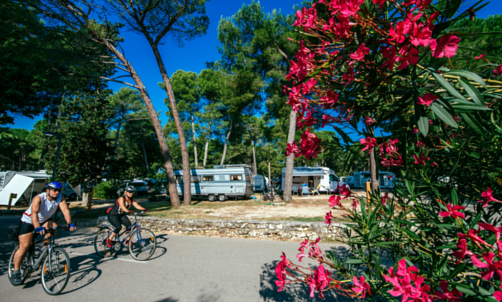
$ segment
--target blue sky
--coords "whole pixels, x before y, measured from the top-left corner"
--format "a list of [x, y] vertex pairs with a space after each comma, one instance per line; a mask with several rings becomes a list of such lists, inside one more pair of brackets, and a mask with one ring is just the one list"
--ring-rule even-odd
[[[217, 27], [220, 19], [229, 17], [236, 13], [243, 4], [251, 3], [253, 1], [219, 0], [211, 0], [206, 3], [206, 10], [211, 22], [206, 35], [186, 43], [183, 48], [179, 48], [170, 40], [166, 40], [165, 45], [161, 46], [161, 52], [169, 75], [180, 69], [187, 71], [193, 71], [198, 73], [205, 68], [205, 63], [218, 60], [220, 56], [217, 49], [219, 43], [217, 39]], [[162, 81], [159, 70], [152, 52], [145, 39], [141, 36], [126, 30], [122, 30], [121, 35], [125, 40], [122, 46], [128, 59], [141, 77], [147, 88], [156, 110], [166, 111], [164, 100], [166, 95], [165, 91], [161, 90], [157, 83]], [[265, 12], [272, 12], [275, 8], [285, 14], [293, 13], [293, 6], [302, 0], [261, 0], [259, 1]], [[502, 0], [494, 0], [479, 12], [476, 17], [483, 18], [493, 14], [502, 14]], [[23, 117], [17, 117], [11, 127], [31, 130], [36, 121], [42, 118], [41, 116], [34, 119]], [[110, 83], [109, 87], [115, 91], [121, 88], [123, 84]], [[463, 6], [467, 7], [478, 1], [466, 0]], [[132, 79], [121, 78], [122, 80], [133, 83]], [[160, 117], [163, 121], [167, 120], [164, 113]]]

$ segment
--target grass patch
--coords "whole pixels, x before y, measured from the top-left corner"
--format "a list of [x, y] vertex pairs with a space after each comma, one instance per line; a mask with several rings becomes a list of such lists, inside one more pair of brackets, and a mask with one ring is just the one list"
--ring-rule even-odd
[[205, 212], [206, 214], [215, 213], [213, 211], [207, 211]]

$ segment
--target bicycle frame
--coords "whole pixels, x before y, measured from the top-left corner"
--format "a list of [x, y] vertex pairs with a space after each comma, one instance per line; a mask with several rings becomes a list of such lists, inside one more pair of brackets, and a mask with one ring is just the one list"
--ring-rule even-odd
[[[30, 246], [30, 253], [29, 257], [30, 257], [29, 261], [31, 271], [36, 271], [41, 265], [47, 256], [49, 256], [49, 265], [52, 265], [51, 257], [52, 253], [51, 252], [55, 245], [56, 245], [54, 241], [55, 237], [54, 235], [55, 231], [54, 229], [47, 229], [48, 233], [52, 234], [51, 235], [49, 244], [42, 249], [38, 258], [35, 262], [34, 259], [34, 249], [36, 244], [46, 240], [45, 238], [37, 241], [35, 241], [35, 235]], [[52, 267], [49, 268], [52, 270]]]
[[[134, 216], [135, 218], [135, 222], [132, 224], [122, 232], [116, 235], [118, 238], [122, 245], [124, 245], [125, 241], [131, 236], [134, 231], [138, 231], [140, 225], [138, 225], [136, 216]], [[120, 237], [128, 231], [130, 231], [129, 232], [125, 238], [121, 241], [120, 241]], [[140, 237], [140, 235], [141, 234], [137, 233], [138, 237]]]

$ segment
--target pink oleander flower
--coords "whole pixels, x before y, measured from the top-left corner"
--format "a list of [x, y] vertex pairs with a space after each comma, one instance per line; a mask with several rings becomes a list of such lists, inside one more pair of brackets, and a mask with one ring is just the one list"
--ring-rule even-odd
[[494, 72], [497, 76], [498, 75], [502, 73], [502, 65], [499, 65], [499, 66], [495, 68]]
[[488, 253], [484, 253], [483, 256], [484, 260], [487, 262], [486, 264], [481, 261], [474, 255], [471, 256], [472, 263], [477, 267], [480, 268], [486, 268], [487, 270], [482, 272], [481, 274], [482, 278], [483, 279], [488, 281], [492, 279], [495, 272], [500, 276], [498, 277], [502, 279], [502, 262], [500, 261], [493, 262], [494, 257], [495, 259], [495, 255], [492, 251]]
[[368, 116], [368, 117], [365, 118], [365, 122], [367, 125], [371, 125], [375, 123], [377, 121], [373, 118]]
[[278, 292], [280, 292], [285, 286], [288, 282], [286, 280], [286, 267], [291, 268], [290, 264], [292, 263], [286, 258], [286, 256], [284, 252], [283, 252], [281, 257], [281, 261], [278, 264], [275, 269], [276, 275], [278, 280], [275, 281], [276, 285], [279, 287]]
[[343, 0], [345, 1], [340, 1], [340, 7], [339, 12], [341, 16], [345, 17], [354, 16], [359, 11], [360, 7], [364, 2], [364, 0]]
[[477, 235], [480, 231], [481, 230], [470, 229], [468, 233], [469, 234], [458, 233], [457, 236], [458, 237], [461, 239], [466, 238], [471, 239], [478, 247], [482, 249], [481, 244], [483, 244], [489, 247], [490, 247], [494, 248]]
[[353, 278], [353, 282], [354, 286], [352, 289], [353, 291], [357, 293], [361, 293], [362, 297], [362, 299], [365, 299], [366, 293], [366, 291], [371, 295], [369, 283], [365, 281], [365, 277], [364, 276], [360, 276], [358, 280], [358, 278], [354, 276]]
[[483, 203], [483, 207], [487, 207], [489, 202], [497, 202], [502, 203], [502, 201], [498, 200], [493, 197], [493, 191], [492, 189], [488, 187], [487, 190], [482, 192], [481, 196], [484, 200], [477, 201], [480, 203]]
[[358, 48], [356, 52], [350, 54], [349, 57], [357, 61], [359, 61], [363, 59], [365, 55], [369, 53], [370, 51], [370, 49], [365, 46], [365, 43], [362, 43]]
[[419, 102], [418, 100], [417, 104], [422, 105], [432, 106], [431, 105], [434, 100], [438, 99], [438, 97], [430, 93], [428, 93], [423, 96], [424, 97], [420, 96], [418, 98]]
[[486, 55], [482, 54], [479, 56], [475, 56], [475, 60], [481, 59]]
[[331, 211], [327, 213], [325, 217], [326, 221], [325, 219], [325, 224], [328, 224], [328, 228], [332, 223], [333, 217], [332, 215], [332, 212]]
[[387, 191], [384, 195], [384, 196], [381, 197], [381, 202], [384, 207], [389, 199], [388, 194], [388, 193]]
[[382, 8], [383, 10], [384, 3], [385, 5], [386, 0], [373, 0], [373, 2], [375, 5], [379, 5], [381, 10]]
[[418, 134], [419, 132], [418, 128], [416, 127], [414, 127], [413, 130], [413, 134]]
[[413, 157], [415, 160], [414, 164], [420, 164], [424, 166], [426, 165], [425, 162], [425, 160], [430, 160], [430, 158], [428, 157], [424, 157], [426, 156], [422, 153], [418, 158], [416, 155], [413, 155]]
[[286, 149], [286, 156], [289, 156], [291, 154], [295, 154], [295, 157], [301, 156], [300, 155], [299, 153], [301, 152], [297, 145], [296, 146], [296, 142], [294, 142], [291, 144], [288, 143]]
[[418, 55], [419, 53], [417, 49], [413, 47], [407, 45], [402, 47], [399, 51], [399, 53], [401, 56], [396, 59], [397, 62], [401, 62], [402, 63], [398, 66], [398, 70], [401, 70], [406, 68], [410, 65], [416, 65], [418, 61]]
[[386, 68], [387, 67], [389, 71], [392, 71], [393, 68], [397, 59], [398, 59], [396, 48], [396, 47], [382, 47], [381, 46], [380, 51], [382, 54], [383, 58], [388, 59], [382, 66], [382, 68]]
[[332, 195], [329, 199], [329, 207], [342, 206], [340, 202], [341, 198], [339, 195]]
[[493, 296], [494, 296], [495, 299], [500, 302], [501, 300], [502, 302], [502, 291], [496, 291]]
[[460, 260], [464, 259], [466, 255], [469, 256], [471, 256], [475, 254], [467, 250], [467, 243], [466, 239], [460, 239], [457, 243], [457, 247], [461, 250], [453, 252], [453, 256], [454, 256], [459, 259], [458, 262], [460, 262]]
[[308, 239], [304, 239], [306, 240], [299, 245], [301, 245], [299, 249], [299, 251], [303, 253], [305, 248], [309, 249], [308, 248], [309, 241]]
[[348, 73], [344, 73], [342, 76], [342, 79], [347, 81], [346, 85], [347, 84], [348, 85], [353, 81], [355, 80], [353, 68], [349, 68], [348, 71]]
[[444, 280], [440, 282], [440, 287], [442, 291], [437, 291], [436, 290], [435, 295], [437, 295], [439, 299], [443, 299], [448, 301], [449, 302], [460, 302], [461, 300], [459, 296], [460, 296], [464, 295], [462, 293], [455, 289], [451, 291], [448, 290], [448, 282]]
[[342, 199], [346, 199], [350, 197], [351, 195], [351, 191], [344, 183], [339, 189], [339, 193], [342, 195], [344, 195], [344, 198]]
[[398, 21], [396, 25], [396, 28], [391, 28], [389, 32], [390, 36], [392, 37], [388, 40], [392, 41], [394, 40], [398, 43], [403, 43], [406, 39], [405, 35], [409, 33], [412, 29], [413, 27], [413, 23], [410, 19], [406, 19], [403, 21]]
[[426, 145], [421, 142], [417, 140], [417, 147], [419, 148], [421, 148], [426, 147], [424, 146]]
[[458, 48], [458, 44], [461, 40], [456, 36], [451, 33], [443, 36], [437, 42], [435, 38], [430, 41], [430, 48], [433, 52], [432, 56], [436, 58], [441, 58], [444, 56], [450, 58], [456, 55], [456, 51]]
[[445, 218], [449, 216], [453, 217], [455, 219], [459, 218], [465, 219], [465, 214], [457, 211], [465, 209], [465, 207], [459, 205], [451, 206], [451, 202], [446, 205], [449, 211], [443, 211], [439, 212], [439, 215], [444, 218]]
[[306, 255], [302, 252], [300, 253], [296, 256], [298, 259], [300, 263], [304, 257], [307, 257], [307, 255]]
[[322, 254], [322, 253], [318, 245], [319, 241], [320, 241], [320, 237], [319, 236], [316, 240], [316, 241], [310, 243], [310, 249], [309, 256], [313, 258], [318, 257]]
[[432, 32], [430, 29], [422, 24], [418, 24], [420, 25], [415, 26], [412, 32], [411, 33], [410, 38], [411, 43], [415, 46], [421, 46], [425, 47], [429, 46], [431, 40]]
[[313, 7], [307, 10], [304, 6], [300, 12], [300, 10], [296, 12], [296, 19], [293, 25], [293, 26], [302, 27], [307, 30], [315, 26], [315, 20], [317, 16], [317, 10]]
[[359, 206], [359, 201], [357, 199], [353, 199], [353, 201], [352, 205], [353, 211], [356, 211], [358, 204]]
[[[310, 287], [310, 297], [314, 297], [314, 290], [318, 290], [319, 292], [319, 297], [324, 299], [323, 293], [322, 293], [324, 289], [325, 288], [329, 285], [330, 281], [330, 280], [329, 276], [332, 274], [323, 267], [322, 263], [314, 272], [314, 274], [313, 278], [309, 277], [308, 283]], [[312, 281], [309, 279], [313, 279]]]
[[362, 138], [360, 140], [361, 144], [365, 146], [362, 150], [363, 151], [368, 150], [368, 152], [372, 152], [370, 151], [376, 146], [377, 142], [378, 141], [374, 138], [368, 137], [366, 139]]
[[478, 225], [480, 228], [481, 229], [490, 231], [494, 232], [496, 239], [496, 240], [498, 243], [502, 232], [502, 228], [498, 228], [488, 223], [478, 223]]
[[304, 155], [307, 160], [309, 160], [313, 157], [317, 158], [317, 154], [319, 151], [319, 145], [321, 141], [319, 138], [317, 138], [315, 134], [310, 132], [310, 129], [301, 134], [301, 145], [302, 155]]

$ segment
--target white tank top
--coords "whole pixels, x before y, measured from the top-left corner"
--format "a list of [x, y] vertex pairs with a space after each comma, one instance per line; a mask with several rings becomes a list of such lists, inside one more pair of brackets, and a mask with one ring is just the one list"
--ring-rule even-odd
[[[55, 212], [58, 206], [61, 201], [62, 196], [60, 193], [57, 200], [51, 201], [47, 199], [47, 193], [45, 192], [38, 195], [41, 199], [40, 209], [38, 213], [38, 219], [40, 224], [45, 223]], [[32, 205], [22, 214], [21, 221], [32, 225], [32, 218], [31, 220], [32, 210]]]

